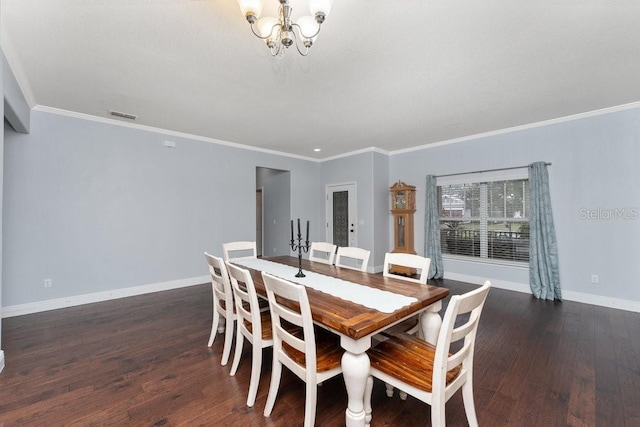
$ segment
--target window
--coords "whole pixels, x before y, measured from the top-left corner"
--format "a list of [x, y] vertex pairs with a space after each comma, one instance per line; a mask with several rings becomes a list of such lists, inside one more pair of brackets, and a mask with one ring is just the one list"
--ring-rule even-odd
[[441, 238], [441, 248], [443, 254], [466, 256], [482, 259], [529, 262], [529, 179], [511, 179], [497, 181], [483, 182], [455, 183], [438, 186]]

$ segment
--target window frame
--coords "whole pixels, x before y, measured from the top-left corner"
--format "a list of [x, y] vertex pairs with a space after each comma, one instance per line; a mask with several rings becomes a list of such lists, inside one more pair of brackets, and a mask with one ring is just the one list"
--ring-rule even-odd
[[[485, 172], [451, 175], [453, 176], [437, 177], [436, 184], [437, 187], [453, 185], [486, 183], [497, 181], [524, 180], [529, 180], [528, 171], [528, 167], [523, 168], [498, 171]], [[480, 256], [469, 256], [465, 255], [449, 254], [442, 251], [442, 258], [458, 261], [472, 262], [476, 263], [525, 268], [529, 267], [529, 261], [520, 261], [491, 258], [483, 258]], [[517, 221], [529, 223], [530, 217], [525, 221]], [[439, 215], [439, 222], [444, 218]]]

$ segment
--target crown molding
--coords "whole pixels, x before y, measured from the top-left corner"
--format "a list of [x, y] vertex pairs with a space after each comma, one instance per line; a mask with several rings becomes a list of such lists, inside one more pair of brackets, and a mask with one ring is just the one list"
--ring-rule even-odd
[[617, 112], [640, 108], [640, 101], [591, 111], [562, 117], [508, 128], [471, 135], [447, 140], [424, 144], [422, 145], [394, 151], [390, 152], [390, 155], [394, 155], [401, 154], [458, 143], [465, 142], [472, 140], [490, 137], [531, 129], [578, 120], [591, 117], [609, 114]]
[[365, 153], [373, 152], [389, 156], [391, 152], [381, 149], [377, 147], [369, 147], [357, 150], [341, 154], [321, 159], [321, 162], [331, 161], [339, 159], [353, 156]]
[[165, 129], [152, 126], [133, 123], [124, 122], [120, 120], [103, 117], [41, 105], [36, 105], [32, 110], [52, 114], [112, 125], [150, 132], [172, 137], [189, 139], [246, 150], [309, 161], [318, 162], [322, 160], [299, 155], [235, 143], [213, 138], [182, 132]]
[[36, 105], [32, 110], [58, 115], [124, 127], [156, 133], [167, 136], [189, 139], [242, 149], [303, 160], [319, 163], [325, 162], [369, 152], [375, 152], [389, 156], [391, 152], [375, 147], [370, 147], [334, 156], [320, 159], [256, 147], [188, 133], [175, 131], [151, 126], [134, 123], [124, 122], [118, 119], [103, 117], [52, 107], [41, 105]]
[[102, 117], [52, 107], [37, 105], [32, 108], [37, 111], [81, 119], [156, 133], [167, 136], [189, 139], [246, 150], [270, 154], [318, 163], [326, 162], [371, 152], [389, 156], [407, 153], [490, 137], [557, 124], [623, 111], [640, 108], [640, 102], [625, 104], [553, 119], [482, 133], [441, 141], [426, 144], [399, 150], [389, 151], [376, 147], [370, 147], [320, 159], [246, 145], [198, 135], [133, 123], [129, 123], [114, 119]]

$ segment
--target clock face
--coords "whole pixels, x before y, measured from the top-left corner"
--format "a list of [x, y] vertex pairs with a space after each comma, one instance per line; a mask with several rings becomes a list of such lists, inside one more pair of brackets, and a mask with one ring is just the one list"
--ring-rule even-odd
[[399, 191], [401, 192], [396, 193], [395, 201], [395, 205], [396, 209], [405, 209], [406, 207], [406, 203], [405, 194], [403, 191]]

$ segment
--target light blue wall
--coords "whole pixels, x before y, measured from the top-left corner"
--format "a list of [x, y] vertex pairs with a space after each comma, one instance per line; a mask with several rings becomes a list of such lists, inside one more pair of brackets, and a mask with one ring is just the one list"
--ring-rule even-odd
[[[424, 181], [427, 174], [437, 175], [522, 165], [541, 160], [554, 163], [549, 167], [550, 187], [558, 242], [562, 289], [566, 291], [634, 301], [640, 301], [640, 286], [636, 285], [640, 273], [640, 264], [637, 260], [640, 249], [640, 219], [606, 218], [606, 213], [596, 213], [616, 209], [626, 209], [626, 214], [632, 214], [631, 209], [640, 209], [640, 109], [622, 111], [513, 132], [500, 135], [394, 155], [390, 159], [390, 183], [399, 179], [417, 186], [416, 251], [424, 253], [424, 231], [422, 218], [424, 214]], [[490, 266], [464, 262], [445, 262], [445, 272], [486, 277], [509, 282], [528, 284], [528, 270]], [[600, 218], [588, 220], [584, 219], [584, 209], [588, 209]], [[591, 284], [591, 274], [599, 275], [599, 284]]]
[[374, 249], [370, 259], [370, 267], [373, 267], [375, 271], [382, 271], [385, 253], [393, 249], [393, 244], [390, 238], [391, 216], [390, 208], [389, 177], [389, 156], [377, 152], [373, 154], [373, 168], [372, 172], [373, 192], [373, 198], [370, 202], [372, 210], [374, 214], [373, 223], [372, 234], [374, 242]]
[[[311, 220], [311, 240], [325, 239], [325, 185], [356, 181], [358, 192], [359, 240], [359, 246], [372, 250], [371, 266], [380, 265], [391, 240], [388, 187], [399, 179], [417, 186], [416, 251], [423, 253], [424, 178], [427, 173], [443, 174], [522, 165], [542, 159], [554, 163], [550, 168], [551, 191], [559, 243], [562, 286], [567, 291], [640, 302], [640, 288], [635, 285], [640, 269], [636, 260], [640, 247], [640, 219], [627, 219], [584, 219], [583, 210], [640, 209], [638, 141], [640, 137], [640, 109], [634, 109], [484, 138], [389, 156], [373, 151], [320, 163], [226, 146], [39, 111], [32, 112], [31, 133], [27, 135], [4, 129], [3, 287], [2, 305], [9, 306], [206, 275], [202, 252], [206, 250], [219, 255], [223, 241], [255, 238], [255, 210], [256, 166], [290, 172], [291, 206], [280, 221], [286, 225], [291, 217]], [[528, 282], [528, 270], [448, 260], [444, 265], [447, 272], [523, 284]], [[175, 150], [162, 145], [167, 139], [177, 142]], [[591, 274], [599, 274], [600, 285], [590, 284]], [[52, 278], [54, 287], [45, 290], [43, 279]]]
[[389, 238], [389, 184], [389, 156], [375, 151], [368, 152], [327, 161], [322, 163], [322, 175], [325, 185], [349, 182], [356, 182], [357, 188], [357, 207], [358, 221], [364, 221], [363, 225], [358, 224], [358, 246], [371, 251], [369, 266], [369, 271], [381, 271], [385, 253], [391, 249]]
[[[292, 217], [311, 218], [324, 208], [318, 163], [135, 129], [34, 110], [29, 136], [5, 130], [5, 171], [3, 305], [8, 306], [207, 275], [202, 253], [206, 251], [219, 255], [224, 241], [255, 239], [255, 196], [257, 166], [291, 171], [291, 212], [286, 214], [285, 223]], [[177, 149], [163, 147], [164, 140], [176, 141]], [[46, 278], [52, 278], [53, 287], [45, 289], [42, 282]]]
[[[326, 186], [330, 185], [356, 182], [357, 200], [356, 211], [357, 209], [357, 222], [364, 221], [364, 225], [358, 225], [358, 230], [357, 241], [359, 247], [371, 250], [373, 249], [373, 243], [370, 234], [366, 230], [371, 228], [373, 215], [370, 209], [369, 201], [372, 197], [371, 186], [371, 177], [372, 161], [370, 152], [355, 155], [327, 161], [322, 164], [322, 173], [321, 178], [324, 184], [326, 193]], [[327, 212], [323, 211], [323, 221], [325, 221], [326, 213]], [[326, 234], [322, 239], [326, 241]]]

